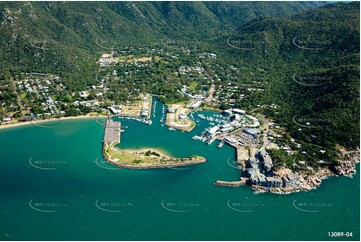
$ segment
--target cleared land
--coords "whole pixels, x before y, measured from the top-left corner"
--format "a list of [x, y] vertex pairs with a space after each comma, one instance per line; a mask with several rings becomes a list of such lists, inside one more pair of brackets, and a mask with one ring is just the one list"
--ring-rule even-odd
[[189, 132], [195, 127], [195, 122], [192, 120], [188, 118], [180, 119], [179, 117], [181, 114], [187, 116], [187, 114], [192, 111], [190, 109], [185, 107], [185, 104], [169, 104], [167, 109], [173, 109], [176, 111], [173, 113], [168, 112], [166, 118], [166, 125], [173, 128], [178, 129]]
[[135, 117], [140, 116], [141, 109], [143, 108], [147, 108], [150, 110], [151, 110], [152, 104], [152, 99], [151, 95], [147, 94], [145, 95], [141, 95], [139, 98], [139, 100], [134, 102], [130, 104], [125, 104], [121, 105], [121, 109], [122, 111], [121, 115], [124, 116], [130, 116]]
[[149, 62], [153, 59], [150, 57], [143, 57], [135, 58], [134, 56], [130, 55], [128, 56], [117, 57], [115, 58], [116, 62], [127, 62], [131, 63], [144, 62]]

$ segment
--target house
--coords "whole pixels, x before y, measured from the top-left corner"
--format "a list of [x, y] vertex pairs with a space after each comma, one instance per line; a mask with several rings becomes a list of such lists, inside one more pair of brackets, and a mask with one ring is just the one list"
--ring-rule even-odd
[[89, 96], [88, 92], [86, 91], [81, 91], [83, 92], [79, 92], [79, 95], [83, 98], [85, 98]]
[[5, 123], [6, 122], [10, 122], [11, 120], [11, 118], [3, 118], [3, 122]]

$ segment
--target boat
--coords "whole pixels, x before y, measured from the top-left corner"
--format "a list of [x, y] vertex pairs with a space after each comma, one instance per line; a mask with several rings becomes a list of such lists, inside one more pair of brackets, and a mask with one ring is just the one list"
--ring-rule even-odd
[[222, 141], [217, 145], [217, 148], [221, 148], [224, 144], [226, 142]]
[[168, 130], [170, 131], [174, 131], [176, 130], [172, 127], [169, 127]]

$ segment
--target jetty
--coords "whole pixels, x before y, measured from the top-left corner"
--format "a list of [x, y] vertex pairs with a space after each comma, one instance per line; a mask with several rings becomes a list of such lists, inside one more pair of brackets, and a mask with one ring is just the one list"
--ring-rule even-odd
[[105, 127], [105, 129], [103, 143], [110, 143], [119, 144], [120, 142], [121, 124], [120, 122], [114, 122], [113, 120], [109, 119], [108, 118]]
[[238, 181], [224, 181], [218, 180], [213, 183], [217, 186], [232, 187], [238, 187], [246, 184], [246, 183], [248, 179], [242, 178]]

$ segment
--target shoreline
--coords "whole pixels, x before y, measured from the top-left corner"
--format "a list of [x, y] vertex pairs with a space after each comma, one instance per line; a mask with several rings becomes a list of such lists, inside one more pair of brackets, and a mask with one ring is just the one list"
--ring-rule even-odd
[[[127, 149], [122, 150], [110, 144], [103, 143], [103, 150], [102, 155], [105, 161], [109, 164], [113, 165], [117, 167], [128, 169], [151, 169], [164, 168], [183, 167], [193, 165], [201, 164], [206, 162], [206, 158], [202, 157], [196, 161], [196, 157], [178, 158], [172, 157], [167, 154], [162, 150], [154, 148]], [[106, 151], [106, 148], [104, 148], [104, 145], [111, 149], [112, 148], [116, 150], [114, 151], [128, 152], [132, 154], [139, 155], [142, 153], [150, 151], [151, 152], [155, 152], [161, 155], [162, 157], [170, 160], [175, 159], [181, 160], [182, 159], [186, 159], [186, 161], [174, 162], [169, 161], [164, 163], [151, 163], [142, 165], [122, 163], [117, 163], [120, 161], [116, 158], [118, 160], [113, 160]]]
[[104, 158], [107, 163], [115, 166], [118, 167], [126, 169], [132, 169], [136, 170], [145, 169], [143, 170], [150, 169], [159, 169], [166, 168], [183, 167], [195, 165], [202, 164], [206, 162], [205, 158], [204, 161], [198, 161], [179, 163], [160, 164], [146, 165], [134, 165], [120, 164], [115, 161], [109, 160], [111, 159]]
[[[54, 121], [64, 121], [68, 120], [85, 119], [105, 118], [107, 118], [107, 116], [105, 115], [97, 115], [93, 116], [87, 115], [83, 115], [81, 116], [73, 116], [57, 118], [53, 118], [41, 120], [29, 121], [12, 123], [4, 124], [0, 125], [0, 130], [5, 129], [13, 128], [18, 127], [26, 126], [31, 125], [37, 126], [37, 125], [37, 124], [53, 122]], [[42, 127], [40, 126], [38, 126], [38, 127]]]
[[[168, 110], [171, 106], [171, 109], [175, 109], [175, 113], [171, 113], [167, 112], [166, 115], [166, 120], [165, 125], [172, 128], [187, 132], [191, 132], [195, 127], [196, 125], [195, 120], [191, 119], [187, 117], [187, 118], [183, 120], [179, 119], [179, 116], [181, 113], [186, 115], [187, 116], [191, 111], [192, 110], [184, 106], [186, 105], [177, 103], [175, 104], [167, 104]], [[185, 112], [181, 112], [182, 109]]]
[[322, 184], [323, 181], [329, 178], [334, 177], [342, 177], [340, 176], [348, 177], [352, 177], [356, 172], [356, 164], [360, 162], [355, 160], [351, 160], [349, 161], [343, 161], [340, 166], [335, 166], [338, 167], [346, 166], [347, 167], [340, 170], [343, 172], [334, 173], [329, 167], [318, 170], [318, 171], [308, 175], [306, 175], [303, 173], [300, 174], [301, 180], [299, 187], [276, 187], [270, 188], [257, 185], [251, 185], [251, 188], [256, 192], [269, 192], [275, 194], [282, 195], [286, 195], [298, 192], [306, 191], [305, 192], [313, 190], [319, 188]]

